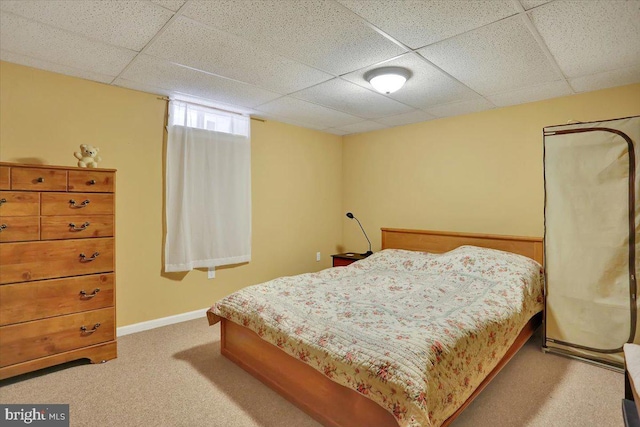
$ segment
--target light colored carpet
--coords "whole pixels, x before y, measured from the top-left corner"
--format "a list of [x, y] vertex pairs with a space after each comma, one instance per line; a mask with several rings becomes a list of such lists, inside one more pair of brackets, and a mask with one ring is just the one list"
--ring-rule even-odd
[[[203, 318], [119, 338], [119, 358], [101, 365], [72, 363], [0, 382], [0, 403], [70, 403], [71, 426], [99, 427], [157, 426], [270, 427], [316, 427], [320, 425], [287, 401], [219, 354], [219, 326], [209, 327]], [[534, 336], [454, 423], [452, 427], [520, 427], [623, 426], [620, 407], [624, 388], [623, 375], [618, 373], [554, 355], [544, 354], [539, 350], [540, 336]]]

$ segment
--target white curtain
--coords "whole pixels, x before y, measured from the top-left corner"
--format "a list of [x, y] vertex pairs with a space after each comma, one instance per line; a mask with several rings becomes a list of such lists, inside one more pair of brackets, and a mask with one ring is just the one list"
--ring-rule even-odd
[[251, 260], [251, 190], [249, 117], [224, 112], [173, 100], [169, 104], [168, 134], [166, 160], [166, 211], [167, 231], [165, 245], [165, 272], [187, 271], [197, 268], [213, 268], [217, 266], [247, 262]]

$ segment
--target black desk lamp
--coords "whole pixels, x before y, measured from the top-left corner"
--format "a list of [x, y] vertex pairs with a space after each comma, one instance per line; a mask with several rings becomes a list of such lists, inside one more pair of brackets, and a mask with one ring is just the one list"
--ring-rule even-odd
[[346, 212], [346, 216], [351, 219], [355, 219], [358, 223], [364, 235], [368, 242], [369, 246], [369, 250], [361, 255], [366, 256], [372, 255], [373, 253], [371, 249], [371, 243], [365, 231], [360, 222], [351, 212]]

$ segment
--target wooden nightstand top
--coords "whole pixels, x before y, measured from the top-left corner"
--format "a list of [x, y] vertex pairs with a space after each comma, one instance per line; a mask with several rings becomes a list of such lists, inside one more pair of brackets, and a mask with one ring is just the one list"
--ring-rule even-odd
[[336, 254], [332, 255], [331, 254], [332, 258], [336, 258], [350, 260], [356, 261], [364, 259], [368, 257], [368, 255], [364, 255], [357, 253], [352, 252], [348, 252], [346, 253]]

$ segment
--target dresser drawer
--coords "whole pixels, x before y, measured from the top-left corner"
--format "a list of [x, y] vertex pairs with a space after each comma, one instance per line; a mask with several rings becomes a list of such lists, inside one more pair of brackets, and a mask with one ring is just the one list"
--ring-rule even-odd
[[38, 193], [0, 191], [0, 216], [36, 216], [40, 214], [40, 194]]
[[101, 237], [109, 237], [113, 236], [114, 228], [114, 219], [113, 215], [87, 215], [83, 216], [49, 216], [41, 218], [41, 240], [67, 239]]
[[0, 190], [9, 190], [10, 188], [10, 167], [4, 166], [0, 166]]
[[39, 240], [40, 236], [40, 221], [39, 217], [35, 216], [33, 217], [0, 217], [0, 242], [9, 242], [26, 241]]
[[85, 171], [69, 171], [68, 184], [68, 191], [75, 192], [114, 192], [115, 186], [115, 173], [113, 172], [96, 171], [92, 170], [87, 170]]
[[11, 171], [10, 178], [12, 190], [47, 191], [66, 191], [67, 187], [67, 171], [64, 170], [39, 168], [20, 168], [14, 167]]
[[114, 194], [80, 193], [43, 193], [41, 196], [41, 215], [80, 215], [103, 214], [113, 214], [114, 208]]
[[115, 278], [113, 273], [93, 275], [70, 278], [46, 280], [33, 282], [4, 285], [0, 286], [0, 326], [57, 316], [109, 307], [114, 306], [114, 282]]
[[115, 337], [114, 308], [102, 309], [5, 326], [0, 327], [0, 366], [6, 366], [75, 349], [113, 340]]
[[20, 282], [88, 274], [110, 272], [114, 270], [114, 238], [97, 238], [95, 239], [80, 239], [51, 241], [4, 243], [0, 244], [0, 284]]

